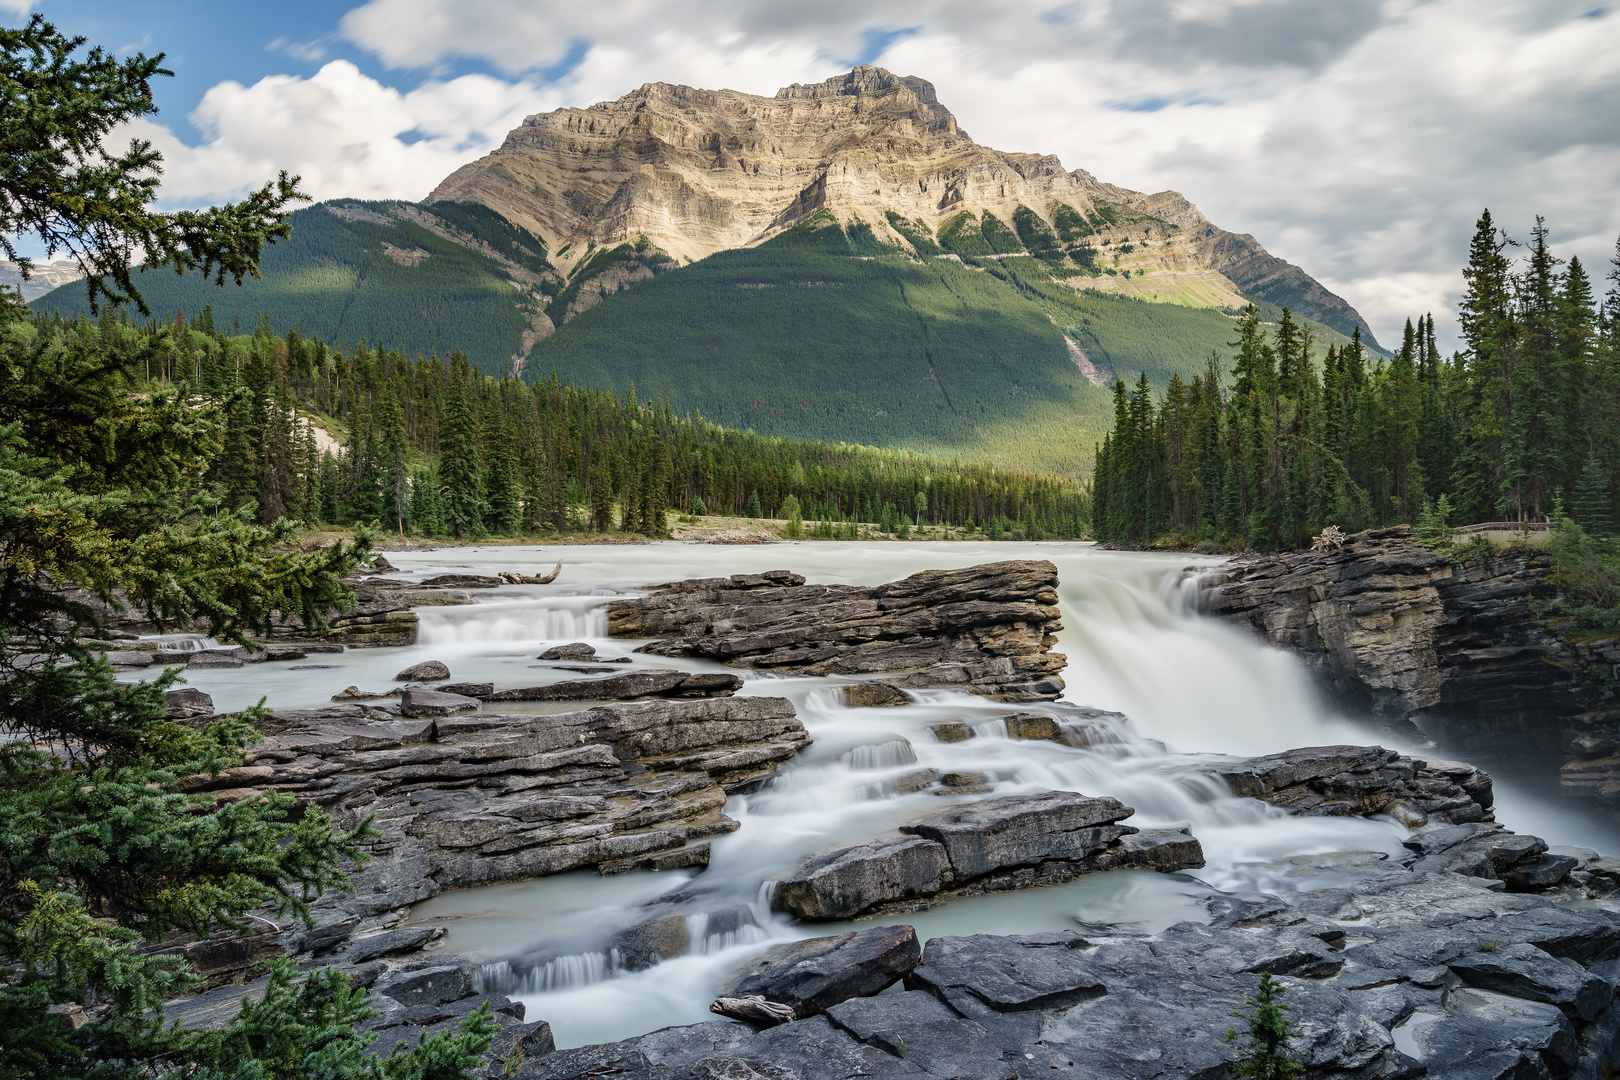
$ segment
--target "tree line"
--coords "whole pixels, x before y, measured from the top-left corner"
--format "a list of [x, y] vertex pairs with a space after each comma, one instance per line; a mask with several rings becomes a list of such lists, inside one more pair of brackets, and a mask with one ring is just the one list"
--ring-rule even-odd
[[1398, 523], [1456, 524], [1497, 520], [1542, 521], [1560, 507], [1599, 536], [1614, 527], [1616, 477], [1620, 475], [1620, 242], [1608, 279], [1614, 284], [1601, 304], [1578, 256], [1565, 262], [1554, 255], [1539, 217], [1520, 260], [1487, 211], [1479, 219], [1470, 249], [1461, 308], [1462, 349], [1446, 358], [1436, 345], [1433, 315], [1407, 322], [1401, 347], [1391, 360], [1368, 355], [1358, 335], [1317, 360], [1310, 331], [1287, 311], [1269, 328], [1251, 306], [1239, 321], [1228, 370], [1218, 354], [1189, 383], [1176, 376], [1157, 400], [1143, 377], [1133, 389], [1116, 380], [1114, 424], [1098, 451], [1094, 480], [1094, 533], [1100, 539], [1125, 543], [1210, 542], [1269, 549], [1303, 546], [1330, 524], [1349, 531]]
[[[667, 401], [579, 388], [553, 378], [532, 384], [479, 374], [462, 355], [417, 357], [360, 343], [343, 350], [294, 330], [278, 334], [266, 318], [249, 334], [216, 323], [207, 307], [194, 318], [136, 324], [120, 312], [105, 311], [98, 323], [46, 315], [32, 320], [33, 333], [128, 359], [135, 393], [181, 384], [221, 406], [225, 419], [224, 445], [209, 476], [225, 510], [251, 507], [265, 525], [286, 518], [330, 526], [374, 522], [394, 532], [463, 538], [589, 531], [666, 535], [670, 513], [791, 517], [826, 523], [868, 523], [888, 531], [918, 525], [979, 529], [1008, 538], [1078, 537], [1088, 525], [1088, 496], [1076, 479], [945, 460], [915, 453], [773, 438], [673, 412]], [[828, 527], [810, 535], [852, 535]]]

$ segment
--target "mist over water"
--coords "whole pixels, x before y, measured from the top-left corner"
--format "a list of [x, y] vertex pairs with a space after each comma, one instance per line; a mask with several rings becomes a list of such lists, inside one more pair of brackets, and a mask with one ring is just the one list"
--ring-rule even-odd
[[[557, 583], [477, 591], [472, 607], [423, 609], [416, 646], [311, 656], [311, 663], [193, 672], [187, 679], [229, 710], [267, 697], [272, 707], [315, 707], [350, 683], [372, 691], [392, 688], [392, 674], [423, 659], [444, 660], [457, 681], [494, 681], [500, 688], [580, 677], [535, 660], [543, 647], [577, 639], [592, 642], [603, 657], [631, 656], [634, 666], [717, 671], [717, 664], [634, 654], [638, 641], [606, 638], [606, 601], [653, 582], [787, 568], [815, 582], [881, 583], [915, 572], [1015, 558], [1050, 558], [1059, 568], [1068, 703], [1121, 713], [1130, 719], [1078, 717], [1072, 708], [1031, 706], [1086, 734], [1085, 747], [1009, 739], [1000, 717], [1016, 708], [953, 691], [920, 691], [901, 709], [846, 706], [840, 680], [747, 673], [742, 692], [790, 698], [814, 742], [756, 794], [731, 797], [725, 809], [742, 827], [713, 841], [709, 869], [605, 878], [588, 871], [441, 895], [416, 907], [411, 918], [450, 926], [446, 947], [484, 960], [484, 987], [524, 999], [529, 1017], [549, 1020], [560, 1047], [616, 1040], [671, 1024], [700, 1022], [726, 973], [773, 943], [848, 930], [846, 925], [793, 926], [769, 911], [769, 883], [815, 852], [872, 839], [959, 799], [1061, 790], [1111, 796], [1134, 808], [1138, 827], [1189, 827], [1206, 851], [1206, 868], [1173, 876], [1137, 871], [1090, 875], [1064, 886], [953, 901], [927, 911], [853, 924], [910, 923], [921, 935], [1033, 932], [1121, 925], [1144, 932], [1205, 915], [1200, 900], [1216, 890], [1247, 894], [1319, 888], [1350, 879], [1399, 849], [1406, 830], [1390, 819], [1298, 819], [1258, 802], [1234, 798], [1206, 773], [1215, 755], [1247, 756], [1330, 742], [1403, 746], [1329, 707], [1297, 660], [1239, 629], [1196, 615], [1182, 569], [1218, 561], [1195, 556], [1105, 552], [1075, 544], [807, 543], [732, 548], [690, 544], [527, 548], [501, 546], [395, 553], [388, 556], [406, 574], [529, 572], [564, 559]], [[1551, 842], [1620, 850], [1612, 828], [1568, 804], [1498, 779], [1498, 819]], [[685, 954], [640, 972], [625, 971], [624, 930], [676, 912], [685, 914]], [[952, 797], [914, 788], [919, 771], [978, 774], [979, 794]], [[966, 722], [974, 733], [966, 742], [940, 742], [931, 728], [942, 721]]]

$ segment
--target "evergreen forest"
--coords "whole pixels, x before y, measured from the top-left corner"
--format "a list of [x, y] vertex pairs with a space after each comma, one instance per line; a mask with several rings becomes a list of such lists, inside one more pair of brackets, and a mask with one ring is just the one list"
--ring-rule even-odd
[[[375, 522], [394, 533], [461, 537], [622, 531], [667, 536], [669, 513], [793, 518], [821, 523], [822, 535], [853, 537], [856, 522], [895, 532], [915, 526], [946, 525], [1017, 537], [1078, 537], [1087, 525], [1086, 496], [1078, 480], [846, 444], [801, 443], [721, 426], [699, 415], [677, 415], [665, 399], [582, 389], [553, 379], [533, 384], [478, 373], [462, 354], [414, 358], [361, 343], [342, 351], [292, 330], [278, 336], [266, 317], [251, 334], [227, 334], [205, 306], [196, 319], [138, 325], [121, 313], [106, 312], [98, 322], [49, 315], [13, 325], [14, 348], [88, 351], [131, 373], [130, 393], [184, 392], [218, 407], [225, 420], [223, 444], [206, 477], [224, 509], [249, 511], [267, 526], [284, 518], [338, 526]], [[313, 418], [342, 436], [341, 446], [322, 439]]]
[[1191, 380], [1174, 377], [1160, 394], [1144, 379], [1114, 382], [1114, 423], [1098, 450], [1094, 484], [1094, 533], [1099, 539], [1133, 545], [1215, 543], [1263, 550], [1306, 546], [1329, 525], [1347, 532], [1397, 523], [1418, 523], [1431, 535], [1457, 525], [1495, 521], [1541, 522], [1564, 512], [1597, 536], [1611, 533], [1616, 519], [1616, 478], [1620, 476], [1620, 243], [1602, 303], [1581, 260], [1556, 258], [1539, 217], [1521, 253], [1487, 211], [1479, 218], [1469, 253], [1461, 311], [1463, 348], [1447, 358], [1436, 346], [1432, 315], [1407, 323], [1401, 348], [1390, 360], [1369, 356], [1358, 340], [1328, 348], [1320, 365], [1312, 361], [1312, 332], [1287, 313], [1269, 330], [1253, 308], [1239, 322], [1229, 368], [1214, 354]]

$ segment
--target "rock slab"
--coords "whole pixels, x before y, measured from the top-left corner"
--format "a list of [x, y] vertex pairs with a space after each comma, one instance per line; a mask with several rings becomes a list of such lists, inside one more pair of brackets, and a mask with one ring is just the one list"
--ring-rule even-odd
[[658, 639], [638, 650], [661, 655], [710, 657], [737, 666], [824, 675], [886, 675], [884, 682], [895, 688], [954, 687], [1006, 701], [1054, 700], [1062, 691], [1063, 656], [1050, 651], [1060, 626], [1056, 567], [1048, 561], [1016, 560], [961, 569], [928, 571], [882, 586], [807, 585], [801, 576], [785, 571], [678, 582], [654, 587], [647, 597], [613, 601], [607, 608], [611, 635]]
[[771, 949], [746, 965], [720, 986], [722, 996], [746, 997], [757, 996], [791, 1007], [800, 1020], [819, 1014], [849, 999], [877, 994], [900, 981], [915, 968], [921, 957], [921, 947], [914, 929], [907, 924], [800, 941]]

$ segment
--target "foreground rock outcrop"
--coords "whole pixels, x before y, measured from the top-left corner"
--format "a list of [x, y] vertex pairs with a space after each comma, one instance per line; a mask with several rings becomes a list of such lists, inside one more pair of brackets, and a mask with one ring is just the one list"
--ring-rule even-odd
[[1048, 561], [1018, 560], [954, 570], [930, 570], [882, 586], [806, 585], [804, 577], [785, 571], [685, 581], [654, 587], [647, 597], [614, 601], [607, 606], [611, 635], [658, 639], [638, 650], [668, 656], [699, 656], [721, 660], [734, 666], [818, 675], [885, 674], [884, 683], [903, 688], [953, 687], [1012, 702], [1056, 699], [1065, 686], [1058, 675], [1067, 658], [1050, 652], [1060, 626], [1056, 567]]
[[1238, 1047], [1224, 1039], [1264, 971], [1281, 978], [1307, 1076], [1355, 1078], [1600, 1077], [1620, 1061], [1620, 916], [1605, 906], [1568, 907], [1552, 898], [1501, 892], [1501, 883], [1426, 868], [1370, 864], [1364, 880], [1285, 896], [1211, 896], [1206, 916], [1145, 936], [1124, 927], [1037, 935], [933, 937], [904, 980], [905, 992], [846, 998], [811, 1017], [763, 1030], [728, 1019], [663, 1030], [622, 1042], [544, 1053], [515, 1072], [521, 1080], [725, 1078], [1033, 1078], [1053, 1075], [1115, 1080], [1227, 1076]]
[[840, 919], [886, 911], [923, 909], [933, 900], [1059, 883], [1089, 872], [1118, 869], [1175, 870], [1203, 866], [1203, 853], [1198, 841], [1182, 830], [1143, 830], [1118, 824], [1135, 812], [1112, 798], [1093, 798], [1072, 792], [1053, 791], [1035, 795], [1017, 795], [959, 804], [901, 827], [902, 835], [819, 854], [776, 883], [772, 906], [805, 920]]

